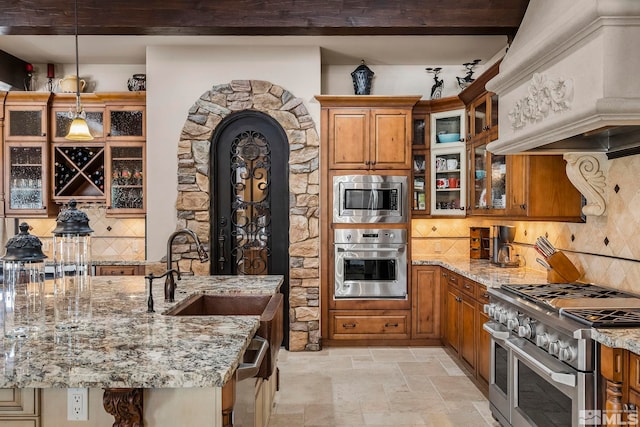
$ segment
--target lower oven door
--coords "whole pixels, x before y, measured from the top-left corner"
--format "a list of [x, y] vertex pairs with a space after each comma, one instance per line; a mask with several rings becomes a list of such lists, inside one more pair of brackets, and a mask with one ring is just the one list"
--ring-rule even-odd
[[588, 373], [578, 371], [555, 358], [528, 341], [517, 338], [511, 338], [504, 342], [511, 351], [513, 377], [512, 381], [513, 393], [511, 416], [513, 427], [527, 426], [554, 427], [560, 426], [567, 427], [576, 427], [584, 424], [584, 411], [594, 409], [595, 393], [594, 372]]
[[374, 244], [370, 245], [360, 244], [335, 244], [335, 289], [334, 298], [339, 299], [353, 298], [358, 299], [383, 298], [403, 299], [407, 297], [407, 261], [406, 244]]
[[487, 322], [482, 326], [491, 335], [490, 348], [490, 367], [489, 390], [489, 398], [491, 410], [494, 417], [499, 420], [502, 425], [510, 425], [511, 421], [511, 374], [511, 352], [505, 342], [510, 335], [509, 329], [496, 322]]

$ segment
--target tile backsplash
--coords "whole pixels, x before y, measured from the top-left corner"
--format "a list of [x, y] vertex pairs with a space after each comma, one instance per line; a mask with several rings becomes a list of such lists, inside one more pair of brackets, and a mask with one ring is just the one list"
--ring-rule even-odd
[[558, 249], [565, 250], [567, 255], [584, 275], [580, 280], [604, 285], [640, 294], [640, 189], [636, 181], [640, 175], [640, 154], [609, 161], [605, 194], [607, 205], [606, 215], [599, 217], [588, 217], [586, 223], [511, 221], [497, 219], [413, 219], [412, 224], [412, 256], [418, 259], [427, 259], [431, 256], [451, 255], [469, 256], [469, 227], [474, 226], [488, 227], [499, 224], [516, 226], [516, 248], [525, 259], [528, 268], [543, 269], [535, 260], [538, 255], [533, 246], [537, 237], [547, 235], [549, 239]]
[[[114, 218], [106, 216], [106, 208], [100, 205], [90, 204], [79, 204], [78, 208], [87, 214], [89, 218], [89, 225], [94, 231], [91, 238], [92, 260], [97, 261], [142, 261], [146, 259], [145, 248], [145, 237], [146, 227], [144, 218]], [[42, 219], [22, 218], [19, 222], [26, 221], [32, 228], [30, 233], [40, 238], [43, 243], [43, 251], [48, 257], [52, 258], [53, 231], [57, 225], [55, 219]], [[14, 234], [9, 229], [8, 235]]]

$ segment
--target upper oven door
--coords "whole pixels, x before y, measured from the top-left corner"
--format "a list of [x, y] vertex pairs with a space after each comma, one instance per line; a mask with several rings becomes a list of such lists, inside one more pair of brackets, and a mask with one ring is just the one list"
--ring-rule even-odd
[[333, 177], [334, 194], [333, 219], [334, 223], [401, 223], [407, 221], [407, 186], [408, 180], [406, 176], [362, 175], [343, 175]]
[[406, 244], [383, 244], [369, 245], [335, 244], [335, 299], [353, 298], [358, 299], [383, 298], [407, 298], [407, 263]]

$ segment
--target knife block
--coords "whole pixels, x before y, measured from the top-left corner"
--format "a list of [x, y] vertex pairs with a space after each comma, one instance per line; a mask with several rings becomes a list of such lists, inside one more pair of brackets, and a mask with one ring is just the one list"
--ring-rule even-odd
[[553, 268], [548, 271], [547, 278], [548, 282], [553, 283], [570, 283], [574, 282], [582, 276], [582, 275], [574, 265], [563, 252], [558, 251], [547, 258], [547, 262]]

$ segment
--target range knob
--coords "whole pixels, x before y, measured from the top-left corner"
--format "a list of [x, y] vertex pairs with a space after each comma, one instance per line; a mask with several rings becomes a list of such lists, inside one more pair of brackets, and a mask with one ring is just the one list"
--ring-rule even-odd
[[508, 319], [507, 324], [507, 328], [511, 330], [518, 328], [519, 324], [518, 319], [514, 318], [510, 318], [512, 319]]
[[564, 347], [560, 348], [558, 357], [562, 361], [568, 362], [572, 362], [576, 357], [577, 355], [577, 351], [571, 346], [566, 346], [568, 347]]
[[554, 341], [549, 343], [549, 348], [548, 350], [549, 354], [557, 356], [559, 352], [560, 346], [560, 345], [559, 341]]
[[504, 310], [498, 307], [495, 307], [494, 311], [492, 316], [495, 321], [499, 321], [501, 313]]
[[550, 342], [550, 338], [548, 333], [544, 333], [536, 336], [536, 343], [538, 347], [547, 348], [548, 348]]
[[528, 322], [518, 327], [518, 334], [520, 337], [530, 339], [534, 337], [535, 333], [531, 323]]
[[495, 310], [495, 304], [491, 303], [487, 304], [484, 304], [483, 307], [483, 312], [492, 318]]
[[502, 309], [499, 316], [499, 322], [502, 324], [506, 324], [506, 323], [508, 319], [508, 314], [506, 309]]

